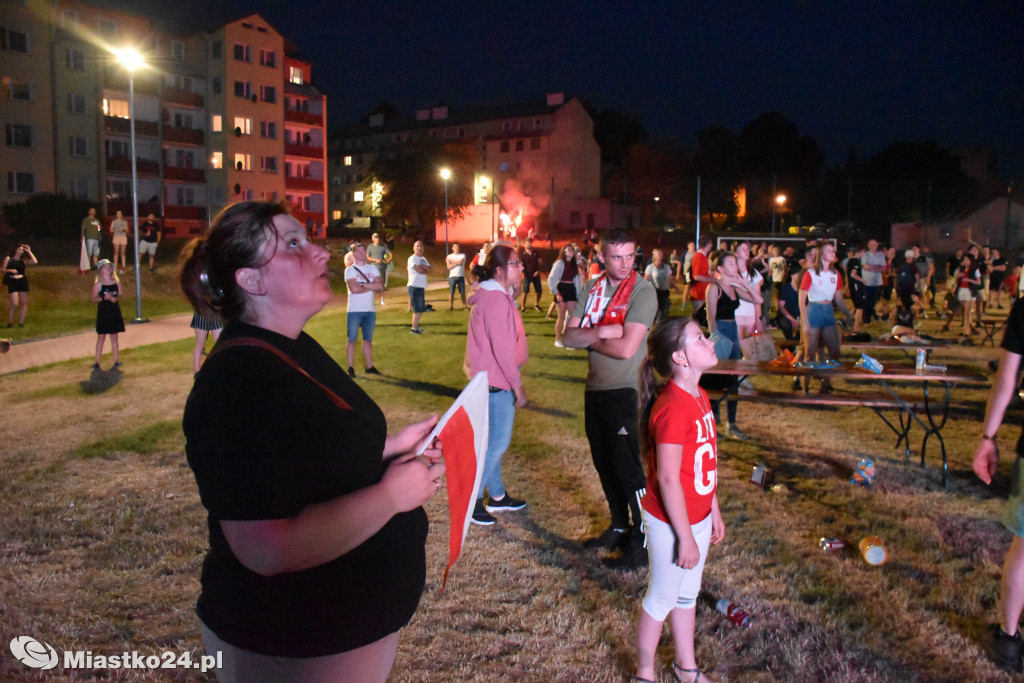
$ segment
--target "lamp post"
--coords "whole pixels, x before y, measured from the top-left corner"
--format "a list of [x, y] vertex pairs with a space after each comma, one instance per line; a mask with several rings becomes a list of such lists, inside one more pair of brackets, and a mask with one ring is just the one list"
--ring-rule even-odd
[[140, 269], [139, 236], [138, 192], [137, 183], [137, 164], [135, 139], [134, 88], [134, 70], [144, 64], [141, 57], [137, 51], [131, 48], [125, 48], [116, 52], [118, 59], [128, 72], [129, 78], [130, 136], [131, 169], [132, 181], [134, 264], [136, 311], [136, 316], [131, 322], [135, 324], [149, 322], [147, 318], [142, 317], [142, 302]]
[[778, 206], [778, 210], [780, 229], [782, 228], [782, 213], [784, 206], [784, 204], [787, 198], [784, 194], [780, 194], [775, 197], [775, 200], [772, 206], [773, 211], [772, 216], [772, 238], [774, 241], [775, 233], [776, 205]]
[[445, 193], [445, 254], [447, 259], [448, 249], [449, 251], [448, 236], [448, 183], [451, 176], [451, 171], [447, 168], [441, 168], [440, 175], [444, 181]]

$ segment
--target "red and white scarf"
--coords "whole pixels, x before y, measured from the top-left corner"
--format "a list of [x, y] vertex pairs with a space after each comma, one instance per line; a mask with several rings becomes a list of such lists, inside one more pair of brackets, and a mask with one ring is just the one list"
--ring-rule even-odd
[[585, 328], [613, 324], [624, 324], [630, 298], [637, 280], [637, 271], [631, 271], [629, 275], [620, 283], [618, 288], [610, 298], [605, 297], [605, 292], [607, 285], [607, 273], [601, 275], [592, 286], [588, 294], [584, 318], [581, 322], [581, 327]]

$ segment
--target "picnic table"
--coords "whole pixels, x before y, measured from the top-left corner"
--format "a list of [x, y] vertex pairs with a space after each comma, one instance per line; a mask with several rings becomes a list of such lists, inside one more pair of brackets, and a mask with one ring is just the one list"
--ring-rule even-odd
[[[704, 375], [731, 375], [741, 379], [757, 376], [842, 379], [875, 386], [880, 392], [836, 391], [820, 394], [806, 392], [754, 391], [737, 392], [735, 388], [707, 392], [717, 406], [724, 399], [765, 402], [770, 404], [812, 407], [863, 407], [871, 409], [897, 436], [896, 447], [904, 446], [905, 462], [910, 463], [909, 431], [915, 422], [924, 430], [920, 453], [920, 467], [924, 467], [928, 441], [933, 435], [939, 443], [942, 459], [942, 485], [946, 488], [948, 477], [948, 460], [942, 432], [949, 416], [953, 385], [965, 383], [985, 383], [987, 378], [973, 369], [951, 367], [944, 371], [889, 364], [883, 366], [883, 373], [873, 373], [846, 361], [829, 368], [811, 367], [750, 360], [720, 360], [716, 366], [705, 371]], [[896, 424], [883, 414], [882, 410], [896, 410], [898, 418]], [[906, 391], [904, 386], [908, 384], [921, 392], [919, 398], [914, 390]], [[936, 396], [935, 386], [942, 388]]]

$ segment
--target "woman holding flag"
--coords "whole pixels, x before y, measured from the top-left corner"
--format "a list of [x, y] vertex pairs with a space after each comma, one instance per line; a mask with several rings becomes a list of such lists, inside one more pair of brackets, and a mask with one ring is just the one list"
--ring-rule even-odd
[[197, 609], [207, 652], [221, 651], [224, 667], [216, 672], [221, 681], [320, 680], [386, 681], [395, 656], [399, 629], [413, 617], [425, 583], [426, 516], [421, 506], [437, 494], [445, 471], [439, 448], [432, 444], [421, 458], [413, 454], [436, 422], [436, 416], [388, 436], [384, 413], [302, 328], [331, 298], [326, 249], [309, 242], [306, 231], [279, 202], [242, 202], [223, 209], [206, 234], [185, 247], [180, 283], [198, 314], [225, 320], [222, 335], [197, 375], [183, 417], [187, 456], [208, 514], [209, 549], [204, 560]]
[[[505, 491], [501, 474], [501, 459], [511, 441], [515, 410], [526, 405], [527, 399], [522, 383], [520, 369], [528, 359], [528, 350], [522, 320], [516, 304], [522, 273], [522, 265], [515, 250], [504, 244], [494, 244], [483, 265], [473, 266], [473, 272], [479, 284], [469, 301], [472, 308], [468, 325], [466, 356], [467, 374], [471, 378], [481, 371], [488, 372], [489, 396], [488, 442], [481, 484], [472, 518], [473, 523], [486, 526], [494, 524], [496, 520], [492, 513], [520, 510], [526, 505], [525, 501], [514, 498]], [[489, 496], [485, 504], [484, 488]]]

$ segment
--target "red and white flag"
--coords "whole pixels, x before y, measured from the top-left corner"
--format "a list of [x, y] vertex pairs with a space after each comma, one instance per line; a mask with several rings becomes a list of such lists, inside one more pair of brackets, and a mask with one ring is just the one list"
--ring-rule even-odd
[[79, 271], [80, 274], [83, 274], [90, 269], [90, 260], [85, 241], [84, 235], [81, 240]]
[[446, 484], [450, 517], [449, 562], [445, 570], [441, 591], [445, 590], [449, 571], [459, 557], [475, 505], [481, 482], [487, 447], [488, 437], [489, 403], [487, 373], [483, 370], [472, 379], [435, 427], [431, 436], [424, 443], [430, 443], [434, 434], [441, 440], [446, 468]]

